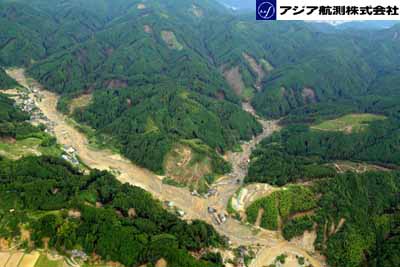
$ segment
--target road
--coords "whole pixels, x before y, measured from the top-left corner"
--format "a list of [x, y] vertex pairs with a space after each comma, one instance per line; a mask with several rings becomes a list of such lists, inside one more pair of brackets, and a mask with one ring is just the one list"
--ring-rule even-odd
[[[261, 251], [268, 251], [277, 246], [282, 250], [288, 243], [282, 239], [277, 232], [259, 229], [255, 231], [250, 226], [244, 225], [238, 221], [231, 218], [227, 219], [226, 223], [220, 225], [216, 223], [208, 213], [207, 207], [215, 207], [219, 211], [225, 211], [229, 199], [241, 185], [237, 180], [242, 182], [247, 173], [248, 163], [252, 149], [264, 138], [270, 135], [279, 128], [276, 121], [266, 121], [257, 116], [252, 107], [247, 103], [243, 104], [243, 109], [256, 117], [263, 126], [263, 132], [242, 146], [243, 151], [239, 153], [229, 153], [225, 156], [232, 164], [233, 168], [232, 173], [220, 179], [214, 187], [218, 190], [218, 195], [208, 199], [192, 196], [188, 189], [170, 186], [162, 183], [162, 178], [147, 170], [136, 165], [120, 155], [108, 150], [95, 150], [90, 147], [86, 136], [69, 124], [66, 117], [56, 109], [58, 99], [57, 95], [44, 89], [36, 82], [26, 77], [23, 69], [11, 69], [6, 72], [20, 84], [25, 87], [39, 90], [41, 96], [40, 100], [33, 97], [37, 106], [42, 112], [54, 125], [54, 134], [60, 144], [75, 148], [80, 159], [85, 165], [101, 170], [118, 170], [117, 180], [140, 187], [151, 193], [156, 198], [162, 201], [172, 201], [180, 209], [186, 213], [184, 218], [188, 220], [200, 219], [212, 224], [220, 234], [227, 236], [234, 246], [244, 245], [251, 246], [258, 244], [262, 247]], [[306, 258], [310, 257], [307, 252], [296, 248]], [[265, 263], [265, 253], [258, 256]], [[314, 267], [323, 266], [315, 260]], [[251, 267], [264, 266], [255, 264]], [[259, 259], [253, 262], [260, 262]]]

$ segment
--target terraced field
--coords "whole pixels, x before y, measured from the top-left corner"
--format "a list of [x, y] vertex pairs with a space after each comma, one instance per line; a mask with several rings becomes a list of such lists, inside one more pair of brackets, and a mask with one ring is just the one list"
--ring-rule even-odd
[[38, 265], [40, 257], [41, 258], [43, 258], [42, 262], [46, 262], [44, 261], [50, 262], [47, 258], [46, 256], [40, 254], [39, 252], [35, 251], [30, 253], [26, 253], [19, 251], [11, 251], [9, 252], [0, 252], [0, 267], [53, 267], [51, 266], [57, 267], [61, 267], [63, 262], [61, 261], [59, 262], [60, 264], [56, 266], [54, 265]]

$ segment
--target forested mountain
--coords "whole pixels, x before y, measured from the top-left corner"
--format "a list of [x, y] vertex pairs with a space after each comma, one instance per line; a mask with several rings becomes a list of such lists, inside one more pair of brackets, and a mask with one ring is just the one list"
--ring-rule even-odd
[[10, 89], [16, 86], [18, 86], [17, 85], [16, 81], [15, 81], [8, 76], [2, 68], [0, 68], [0, 89]]
[[[181, 144], [195, 152], [193, 157], [212, 163], [204, 169], [215, 174], [227, 173], [229, 166], [221, 155], [261, 131], [261, 126], [253, 116], [242, 110], [241, 102], [250, 102], [259, 114], [269, 118], [281, 118], [282, 130], [262, 142], [253, 153], [246, 182], [264, 182], [280, 186], [301, 181], [314, 186], [305, 191], [307, 197], [313, 194], [311, 217], [290, 218], [283, 193], [275, 193], [276, 199], [256, 203], [272, 210], [278, 216], [276, 201], [286, 209], [283, 234], [288, 238], [312, 228], [314, 222], [318, 224], [318, 248], [328, 256], [328, 262], [335, 267], [374, 266], [396, 266], [398, 246], [399, 236], [399, 174], [395, 170], [400, 166], [400, 25], [380, 30], [333, 30], [302, 22], [256, 22], [252, 13], [235, 13], [213, 0], [0, 0], [0, 89], [17, 86], [15, 82], [7, 77], [2, 68], [18, 66], [25, 68], [27, 73], [49, 89], [61, 95], [58, 108], [79, 122], [95, 129], [98, 136], [109, 136], [117, 148], [131, 160], [158, 173], [165, 172], [166, 158]], [[119, 184], [107, 173], [94, 171], [87, 175], [81, 174], [62, 161], [49, 157], [32, 157], [16, 161], [0, 158], [0, 235], [8, 237], [19, 234], [17, 225], [21, 223], [34, 232], [33, 241], [41, 247], [43, 237], [50, 237], [49, 246], [60, 248], [82, 247], [88, 252], [95, 252], [108, 260], [115, 260], [131, 267], [147, 262], [153, 264], [161, 257], [167, 259], [170, 266], [219, 266], [219, 262], [194, 259], [189, 252], [198, 252], [205, 248], [222, 245], [221, 239], [211, 227], [200, 222], [186, 223], [163, 210], [160, 204], [139, 188]], [[42, 132], [26, 122], [27, 115], [18, 111], [10, 99], [0, 94], [0, 137], [14, 138]], [[347, 173], [339, 174], [335, 164], [340, 161], [365, 164], [388, 172]], [[71, 218], [65, 210], [79, 211], [79, 218]], [[342, 128], [336, 126], [347, 122], [349, 114], [353, 124]], [[13, 220], [7, 210], [12, 208], [18, 211]], [[291, 206], [305, 203], [291, 199]], [[343, 219], [346, 223], [335, 230]], [[301, 207], [295, 211], [308, 211]]]
[[284, 189], [273, 193], [252, 203], [246, 210], [247, 220], [251, 223], [255, 222], [261, 208], [265, 211], [261, 219], [260, 226], [267, 229], [276, 230], [281, 225], [284, 238], [288, 240], [303, 234], [305, 230], [311, 231], [315, 229], [318, 234], [314, 245], [317, 249], [326, 254], [329, 266], [340, 267], [369, 266], [380, 266], [384, 267], [397, 266], [399, 261], [396, 251], [400, 248], [398, 241], [400, 221], [399, 199], [400, 173], [380, 172], [369, 172], [364, 174], [349, 173], [337, 175], [333, 178], [319, 181], [308, 188], [300, 185], [291, 185]]
[[[316, 247], [327, 255], [329, 265], [334, 266], [397, 266], [400, 259], [392, 252], [399, 249], [398, 237], [399, 221], [399, 164], [400, 117], [399, 116], [400, 100], [398, 96], [362, 96], [327, 104], [316, 104], [298, 108], [282, 120], [284, 127], [281, 131], [262, 141], [252, 155], [246, 182], [262, 182], [280, 186], [300, 182], [310, 186], [313, 190], [317, 204], [307, 211], [313, 216], [304, 216], [294, 217], [284, 222], [283, 235], [289, 239], [317, 226], [318, 237], [315, 243]], [[352, 168], [352, 164], [362, 164], [364, 168]], [[267, 204], [269, 200], [263, 200], [259, 203]]]
[[[175, 85], [212, 97], [220, 97], [237, 104], [238, 99], [224, 80], [221, 69], [226, 71], [233, 67], [239, 67], [239, 78], [245, 87], [255, 92], [254, 84], [260, 78], [260, 89], [253, 101], [258, 110], [267, 115], [277, 116], [284, 115], [294, 108], [315, 102], [323, 102], [373, 93], [381, 94], [396, 91], [393, 81], [397, 73], [399, 27], [376, 31], [321, 33], [309, 24], [298, 22], [263, 23], [254, 21], [252, 14], [233, 15], [213, 1], [200, 0], [186, 1], [156, 1], [148, 2], [120, 0], [112, 4], [108, 1], [50, 1], [11, 1], [2, 0], [1, 7], [3, 25], [11, 25], [2, 32], [0, 62], [4, 65], [27, 65], [31, 73], [50, 89], [63, 94], [106, 88], [121, 88], [147, 84], [157, 84], [172, 80]], [[390, 80], [392, 88], [386, 87]], [[15, 54], [17, 47], [20, 52]]]
[[[195, 259], [187, 251], [198, 251], [203, 248], [221, 245], [222, 239], [211, 226], [197, 220], [189, 224], [184, 222], [162, 208], [161, 204], [153, 199], [150, 194], [139, 188], [120, 184], [110, 173], [94, 171], [89, 175], [82, 175], [65, 162], [52, 158], [30, 158], [12, 161], [0, 158], [0, 193], [0, 237], [10, 239], [21, 238], [21, 228], [30, 231], [32, 244], [27, 246], [38, 248], [45, 246], [43, 239], [47, 240], [45, 245], [63, 251], [81, 247], [87, 254], [96, 253], [106, 261], [117, 261], [127, 266], [137, 266], [142, 263], [155, 263], [161, 258], [165, 259], [169, 266], [183, 267], [202, 266], [220, 266], [221, 262], [209, 262]], [[10, 209], [17, 210], [10, 214]]]
[[[262, 129], [255, 119], [241, 110], [239, 99], [228, 86], [216, 65], [211, 63], [203, 38], [205, 33], [198, 35], [194, 34], [205, 17], [218, 17], [224, 8], [211, 1], [163, 1], [147, 2], [122, 0], [117, 3], [106, 1], [41, 1], [37, 2], [23, 1], [2, 1], [3, 24], [11, 26], [1, 33], [3, 42], [0, 62], [4, 65], [25, 65], [30, 73], [48, 88], [64, 95], [63, 102], [68, 104], [70, 98], [85, 92], [94, 94], [92, 104], [85, 110], [76, 111], [75, 117], [80, 121], [116, 137], [122, 145], [122, 152], [136, 162], [155, 171], [162, 172], [164, 158], [173, 145], [183, 139], [199, 139], [212, 148], [221, 152], [231, 149], [241, 139], [248, 139]], [[43, 25], [34, 29], [28, 28], [37, 25], [36, 19]], [[12, 56], [18, 48], [21, 58]], [[107, 94], [101, 90], [95, 89], [109, 89]]]
[[[369, 172], [362, 174], [349, 173], [319, 182], [317, 192], [322, 194], [318, 204], [319, 208], [315, 217], [318, 224], [318, 237], [316, 243], [316, 247], [327, 253], [329, 263], [333, 266], [349, 267], [354, 266], [379, 266], [386, 267], [398, 265], [399, 259], [396, 252], [400, 249], [399, 238], [400, 214], [399, 205], [400, 201], [399, 196], [400, 177], [398, 172]], [[330, 234], [328, 229], [335, 229]], [[340, 221], [344, 222], [340, 228]]]
[[[313, 105], [296, 109], [295, 113], [283, 119], [282, 123], [288, 125], [278, 133], [262, 141], [253, 154], [248, 176], [248, 181], [261, 181], [281, 185], [301, 179], [311, 179], [324, 177], [332, 174], [331, 169], [326, 167], [326, 163], [342, 160], [359, 161], [398, 169], [400, 165], [399, 142], [400, 138], [400, 98], [396, 96], [385, 97], [381, 96], [369, 96], [352, 99], [354, 101], [343, 101], [327, 105]], [[347, 124], [342, 129], [337, 121], [330, 119], [335, 118], [346, 118], [345, 114], [356, 114], [349, 116]], [[380, 114], [380, 118], [373, 116], [371, 122], [364, 119], [357, 119], [362, 114]], [[320, 127], [323, 122], [333, 124], [329, 127]]]
[[[278, 72], [278, 69], [266, 80], [264, 90], [255, 97], [253, 103], [258, 110], [264, 114], [272, 116], [280, 116], [285, 115], [297, 108], [315, 103], [349, 100], [368, 95], [398, 95], [398, 90], [396, 80], [398, 53], [399, 48], [397, 38], [399, 31], [398, 25], [390, 29], [377, 32], [339, 32], [328, 34], [313, 33], [314, 37], [310, 40], [315, 44], [309, 44], [310, 51], [305, 50], [301, 54], [303, 58], [299, 61], [295, 60], [289, 66], [283, 66]], [[265, 103], [276, 102], [270, 106]]]
[[[0, 138], [22, 138], [31, 135], [41, 131], [27, 122], [25, 121], [29, 119], [29, 114], [23, 112], [14, 106], [14, 101], [5, 95], [0, 93]], [[9, 79], [7, 83], [0, 83], [0, 87], [6, 84], [14, 83], [16, 82]]]
[[[30, 117], [21, 111], [14, 107], [14, 102], [5, 95], [0, 94], [0, 125], [1, 127], [0, 132], [0, 136], [10, 136], [15, 137], [16, 135], [15, 129], [18, 128], [18, 125], [25, 125], [24, 121]], [[25, 124], [28, 125], [30, 124]]]
[[[142, 189], [118, 182], [110, 173], [93, 170], [87, 176], [65, 161], [54, 157], [43, 156], [39, 157], [27, 157], [14, 161], [0, 155], [0, 240], [17, 244], [19, 248], [29, 250], [47, 247], [56, 249], [61, 253], [78, 248], [88, 254], [96, 253], [104, 261], [117, 261], [127, 266], [137, 266], [141, 264], [154, 264], [162, 258], [171, 266], [181, 267], [186, 266], [210, 267], [221, 266], [221, 255], [214, 253], [202, 253], [201, 259], [195, 259], [190, 253], [213, 247], [223, 246], [224, 242], [211, 226], [199, 221], [194, 221], [189, 224], [181, 220], [174, 214], [165, 210], [160, 202], [153, 199], [151, 195]], [[0, 93], [0, 143], [10, 138], [22, 139], [31, 136], [48, 136], [39, 129], [26, 122], [29, 116], [14, 106], [14, 102], [4, 95]], [[21, 232], [29, 232], [29, 241]], [[214, 258], [218, 261], [209, 261]]]
[[[105, 133], [113, 135], [120, 144], [125, 155], [144, 166], [161, 173], [163, 161], [172, 144], [186, 139], [199, 139], [210, 147], [221, 152], [231, 149], [240, 139], [247, 139], [261, 130], [259, 124], [240, 108], [240, 100], [251, 100], [257, 111], [267, 116], [278, 117], [287, 114], [300, 107], [369, 95], [397, 95], [398, 31], [396, 27], [375, 33], [366, 31], [361, 33], [347, 31], [343, 32], [323, 33], [315, 29], [312, 25], [301, 22], [262, 23], [254, 21], [252, 14], [234, 15], [216, 2], [203, 0], [181, 1], [131, 1], [125, 0], [111, 1], [51, 1], [1, 0], [0, 5], [0, 18], [4, 29], [0, 34], [0, 64], [6, 66], [25, 66], [30, 74], [49, 89], [64, 95], [61, 107], [67, 113], [69, 100], [84, 93], [94, 94], [93, 100], [88, 107], [75, 111], [75, 118]], [[148, 103], [138, 100], [144, 96], [148, 97], [151, 91], [152, 97], [152, 108], [148, 108]], [[173, 108], [174, 103], [182, 103], [187, 108], [179, 109]], [[154, 123], [153, 132], [145, 130], [149, 122]], [[105, 104], [113, 110], [109, 115], [104, 113]], [[138, 111], [142, 116], [130, 122]], [[153, 155], [155, 149], [161, 151], [161, 155]], [[138, 157], [146, 151], [146, 158]], [[218, 108], [209, 108], [217, 103]]]

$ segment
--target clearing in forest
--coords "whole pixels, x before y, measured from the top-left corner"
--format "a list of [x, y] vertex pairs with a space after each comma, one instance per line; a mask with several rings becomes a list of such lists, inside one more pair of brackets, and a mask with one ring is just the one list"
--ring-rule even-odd
[[197, 17], [203, 17], [203, 12], [200, 8], [195, 5], [192, 5], [192, 8], [190, 10], [193, 14], [194, 15]]
[[161, 34], [161, 36], [164, 41], [168, 46], [171, 49], [181, 50], [183, 49], [183, 45], [180, 43], [178, 41], [174, 33], [175, 32], [169, 31], [162, 31]]
[[148, 33], [152, 33], [153, 31], [152, 27], [151, 26], [146, 24], [145, 26], [144, 24], [144, 32]]
[[270, 72], [274, 70], [274, 68], [270, 62], [265, 59], [261, 59], [260, 62], [266, 72]]
[[71, 114], [77, 109], [83, 108], [89, 105], [92, 99], [92, 95], [90, 94], [84, 94], [71, 100], [70, 107], [70, 112]]
[[137, 6], [137, 9], [141, 10], [146, 8], [145, 4], [141, 3], [140, 2]]
[[42, 146], [43, 139], [38, 136], [36, 137], [30, 137], [25, 139], [19, 140], [14, 139], [10, 138], [6, 139], [4, 138], [0, 138], [0, 155], [6, 157], [10, 159], [16, 160], [22, 157], [29, 156], [39, 156], [44, 155], [57, 157], [61, 156], [61, 150], [56, 146]]
[[263, 66], [257, 62], [257, 60], [248, 54], [246, 53], [244, 53], [242, 54], [244, 58], [250, 66], [252, 70], [252, 71], [256, 73], [257, 77], [255, 85], [256, 88], [259, 92], [261, 89], [261, 83], [266, 74], [264, 71]]
[[338, 161], [334, 163], [333, 164], [334, 169], [335, 168], [338, 173], [344, 173], [349, 171], [357, 173], [363, 173], [369, 171], [388, 171], [390, 170], [386, 168], [381, 166], [370, 164], [357, 162], [345, 161]]
[[224, 70], [223, 72], [225, 79], [229, 85], [238, 96], [242, 96], [243, 93], [245, 89], [245, 85], [243, 81], [239, 66], [235, 66], [237, 67], [232, 67], [234, 68]]
[[187, 185], [193, 185], [197, 188], [202, 187], [204, 182], [202, 178], [207, 175], [212, 173], [211, 159], [206, 155], [193, 150], [191, 147], [181, 144], [177, 144], [168, 154], [165, 161], [165, 165], [166, 175], [176, 181], [177, 183]]
[[381, 115], [369, 114], [349, 114], [336, 119], [330, 120], [325, 121], [317, 125], [310, 127], [313, 129], [327, 131], [339, 131], [347, 133], [359, 132], [363, 130], [367, 127], [369, 123], [379, 120], [383, 120], [387, 117]]

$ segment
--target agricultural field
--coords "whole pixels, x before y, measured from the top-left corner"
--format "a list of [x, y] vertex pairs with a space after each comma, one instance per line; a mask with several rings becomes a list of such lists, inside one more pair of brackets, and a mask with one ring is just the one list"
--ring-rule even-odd
[[61, 150], [56, 146], [42, 146], [43, 139], [34, 137], [30, 137], [25, 139], [20, 140], [10, 139], [12, 138], [6, 139], [0, 139], [0, 154], [11, 159], [17, 159], [26, 156], [32, 156], [30, 155], [38, 156], [42, 155], [53, 156], [57, 157], [61, 155]]
[[12, 251], [10, 252], [0, 252], [0, 267], [61, 267], [64, 265], [64, 261], [61, 257], [58, 259], [51, 260], [48, 256], [37, 251], [29, 252], [31, 253], [26, 253], [19, 251]]
[[372, 121], [383, 120], [387, 118], [384, 116], [372, 114], [349, 114], [339, 118], [325, 121], [319, 124], [315, 125], [311, 127], [313, 129], [327, 131], [337, 131], [349, 133], [358, 132], [364, 130]]
[[[64, 260], [62, 259], [53, 260], [49, 259], [50, 258], [45, 255], [40, 255], [39, 259], [37, 260], [35, 266], [33, 267], [62, 267], [63, 265]], [[17, 267], [21, 267], [23, 266], [19, 266]]]

